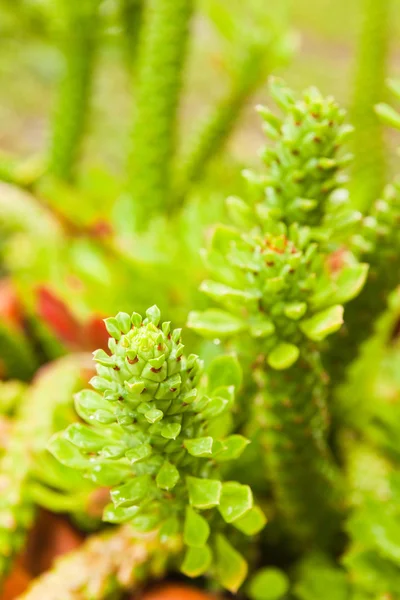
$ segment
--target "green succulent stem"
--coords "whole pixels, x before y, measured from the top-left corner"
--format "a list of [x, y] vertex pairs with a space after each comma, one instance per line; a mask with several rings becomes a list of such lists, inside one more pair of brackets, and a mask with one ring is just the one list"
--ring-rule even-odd
[[112, 531], [91, 536], [81, 547], [58, 560], [52, 569], [35, 580], [28, 590], [20, 596], [18, 600], [59, 600], [61, 592], [63, 600], [106, 600], [110, 598], [120, 598], [125, 591], [131, 591], [151, 578], [159, 577], [164, 573], [166, 565], [179, 549], [179, 539], [174, 546], [161, 544], [154, 535], [137, 537], [129, 526], [123, 526]]
[[360, 234], [355, 237], [354, 241], [356, 249], [361, 257], [370, 264], [368, 276], [365, 286], [361, 293], [346, 306], [346, 325], [339, 334], [332, 339], [326, 355], [326, 365], [334, 386], [338, 386], [345, 381], [348, 367], [359, 355], [363, 343], [373, 334], [376, 322], [385, 310], [387, 306], [388, 297], [398, 284], [400, 279], [400, 188], [398, 183], [387, 187], [381, 199], [377, 201], [371, 209], [369, 214], [364, 220]]
[[144, 5], [143, 20], [139, 40], [137, 63], [135, 105], [131, 138], [131, 147], [128, 162], [128, 191], [131, 197], [139, 228], [145, 228], [148, 221], [155, 213], [167, 210], [170, 204], [172, 166], [176, 148], [179, 101], [188, 42], [189, 26], [195, 0], [151, 0]]
[[352, 122], [355, 127], [353, 139], [354, 157], [352, 172], [351, 189], [353, 201], [356, 208], [363, 210], [369, 208], [379, 195], [384, 184], [387, 165], [386, 156], [386, 149], [382, 127], [374, 111], [374, 106], [382, 100], [382, 92], [387, 74], [389, 52], [391, 9], [392, 0], [361, 0], [360, 5], [360, 15], [361, 29], [358, 42], [357, 59], [352, 106]]
[[[239, 354], [244, 346], [253, 349], [253, 376], [260, 389], [253, 399], [253, 436], [260, 439], [267, 472], [282, 528], [290, 535], [295, 546], [334, 546], [344, 508], [342, 483], [328, 444], [329, 413], [326, 404], [329, 378], [322, 365], [323, 339], [341, 329], [343, 321], [343, 306], [357, 296], [365, 282], [368, 267], [351, 256], [338, 274], [330, 266], [332, 250], [337, 248], [337, 239], [360, 218], [332, 197], [340, 189], [342, 160], [338, 157], [338, 148], [350, 130], [344, 123], [344, 113], [331, 98], [325, 98], [314, 88], [306, 91], [299, 100], [281, 81], [273, 80], [272, 91], [274, 98], [283, 111], [283, 117], [278, 117], [265, 107], [260, 107], [266, 131], [274, 142], [263, 150], [265, 173], [246, 172], [249, 188], [247, 198], [230, 197], [227, 201], [230, 215], [237, 228], [217, 226], [204, 259], [212, 278], [203, 282], [200, 289], [223, 308], [190, 313], [189, 326], [206, 337], [232, 339]], [[253, 342], [242, 342], [247, 333]]]
[[126, 62], [130, 70], [133, 71], [136, 64], [136, 61], [139, 48], [139, 38], [143, 15], [144, 5], [144, 0], [120, 0], [120, 13], [121, 23], [123, 30], [124, 38], [123, 40], [126, 58]]
[[262, 393], [264, 410], [259, 417], [262, 433], [261, 438], [264, 460], [272, 486], [276, 507], [281, 520], [282, 529], [294, 539], [298, 548], [313, 545], [328, 548], [335, 544], [344, 510], [344, 492], [338, 468], [334, 461], [327, 443], [328, 410], [326, 405], [327, 385], [319, 354], [314, 348], [304, 351], [294, 366], [286, 370], [280, 371], [269, 370], [264, 374], [265, 388]]
[[182, 159], [183, 163], [179, 177], [176, 202], [181, 204], [189, 190], [191, 185], [201, 179], [210, 162], [223, 148], [226, 144], [248, 99], [256, 89], [266, 69], [265, 64], [265, 48], [261, 48], [256, 45], [248, 48], [242, 61], [232, 79], [230, 86], [222, 97], [218, 100], [216, 105], [210, 114], [196, 131]]
[[19, 406], [11, 432], [7, 450], [0, 462], [0, 580], [6, 575], [14, 558], [24, 545], [27, 532], [33, 522], [35, 511], [34, 503], [30, 493], [31, 476], [34, 468], [37, 455], [45, 450], [49, 437], [54, 431], [56, 410], [70, 403], [71, 396], [82, 381], [81, 358], [68, 357], [42, 369], [32, 385], [24, 394]]
[[64, 72], [61, 78], [58, 101], [55, 111], [52, 127], [48, 171], [52, 175], [62, 180], [70, 182], [75, 178], [77, 165], [83, 139], [87, 126], [95, 60], [98, 42], [99, 30], [99, 8], [100, 0], [74, 0], [62, 3], [65, 15], [64, 66]]

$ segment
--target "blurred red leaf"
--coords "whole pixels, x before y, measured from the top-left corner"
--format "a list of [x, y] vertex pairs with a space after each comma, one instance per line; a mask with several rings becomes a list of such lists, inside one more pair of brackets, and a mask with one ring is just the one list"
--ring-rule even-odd
[[102, 318], [97, 316], [94, 316], [84, 325], [83, 330], [83, 341], [85, 345], [85, 349], [89, 350], [102, 349], [107, 349], [109, 336]]
[[81, 329], [81, 325], [63, 301], [58, 298], [54, 293], [45, 286], [40, 286], [37, 290], [38, 304], [37, 309], [39, 315], [52, 330], [62, 342], [79, 348], [82, 334]]
[[0, 282], [0, 318], [8, 324], [19, 327], [22, 327], [22, 308], [15, 289], [11, 281], [7, 279], [2, 279]]

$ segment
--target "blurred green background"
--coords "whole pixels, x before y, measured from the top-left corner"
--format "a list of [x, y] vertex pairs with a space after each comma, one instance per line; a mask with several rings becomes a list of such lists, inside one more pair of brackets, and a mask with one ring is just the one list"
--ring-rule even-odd
[[[49, 115], [52, 109], [61, 62], [54, 31], [57, 26], [57, 2], [10, 0], [2, 0], [0, 7], [0, 147], [3, 151], [28, 156], [33, 152], [44, 150], [49, 130]], [[277, 70], [297, 90], [314, 84], [325, 94], [333, 94], [339, 102], [349, 107], [354, 93], [354, 75], [357, 68], [357, 43], [365, 14], [366, 0], [291, 0], [285, 8], [287, 22], [295, 38], [296, 50], [287, 65]], [[94, 97], [94, 112], [90, 127], [90, 134], [85, 144], [85, 158], [92, 163], [103, 162], [115, 169], [120, 168], [124, 159], [131, 105], [129, 80], [119, 56], [117, 28], [113, 16], [115, 9], [112, 2], [105, 1], [101, 10], [108, 18], [109, 25], [104, 34], [108, 44], [103, 44]], [[220, 61], [218, 40], [201, 11], [203, 2], [199, 1], [200, 13], [196, 16], [194, 27], [196, 35], [192, 42], [184, 101], [181, 111], [184, 126], [188, 131], [196, 119], [206, 112], [223, 87], [226, 73]], [[254, 155], [262, 141], [258, 118], [253, 109], [255, 101], [267, 101], [266, 85], [250, 102], [230, 143], [230, 149], [235, 159], [246, 162]], [[390, 74], [393, 78], [400, 74], [400, 13], [398, 0], [394, 0], [390, 20]], [[231, 11], [235, 9], [235, 3], [226, 2]], [[286, 2], [265, 2], [277, 5]], [[373, 0], [379, 6], [382, 0]], [[382, 98], [386, 95], [382, 88]]]

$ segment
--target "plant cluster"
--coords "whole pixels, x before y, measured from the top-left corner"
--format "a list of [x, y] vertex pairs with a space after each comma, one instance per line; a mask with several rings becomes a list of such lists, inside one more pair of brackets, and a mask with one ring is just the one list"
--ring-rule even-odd
[[[354, 178], [348, 186], [346, 170], [353, 160], [347, 149], [353, 130], [337, 101], [311, 88], [298, 95], [278, 78], [271, 78], [271, 95], [279, 110], [257, 107], [267, 139], [258, 161], [237, 178], [230, 164], [226, 182], [219, 168], [211, 178], [206, 169], [225, 144], [246, 101], [271, 67], [287, 55], [290, 44], [281, 17], [274, 20], [258, 0], [247, 3], [204, 0], [200, 9], [190, 0], [122, 0], [118, 2], [62, 2], [59, 10], [23, 3], [29, 23], [33, 9], [47, 39], [62, 32], [65, 66], [47, 159], [39, 165], [5, 159], [0, 165], [0, 272], [0, 579], [4, 581], [27, 542], [38, 512], [43, 508], [64, 515], [88, 537], [77, 550], [59, 560], [21, 595], [20, 600], [105, 600], [121, 598], [153, 580], [179, 571], [204, 587], [257, 600], [400, 600], [399, 369], [400, 185], [395, 179], [375, 196], [384, 168], [370, 173], [371, 189], [356, 183], [368, 161], [358, 154]], [[94, 76], [111, 31], [124, 52], [134, 97], [127, 173], [118, 179], [109, 175], [85, 176], [80, 156], [89, 117]], [[218, 32], [228, 86], [191, 141], [179, 145], [178, 115], [193, 18], [198, 14]], [[371, 58], [380, 77], [386, 37], [387, 5], [381, 2], [376, 39], [383, 39]], [[383, 102], [373, 116], [400, 130], [400, 115]], [[223, 208], [220, 199], [232, 188], [238, 195], [229, 195]], [[391, 82], [390, 89], [400, 98], [399, 84]]]

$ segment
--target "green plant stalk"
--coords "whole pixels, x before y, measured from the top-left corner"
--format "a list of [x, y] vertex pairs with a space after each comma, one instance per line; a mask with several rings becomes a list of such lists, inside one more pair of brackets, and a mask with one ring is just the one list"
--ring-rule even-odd
[[179, 540], [175, 549], [161, 544], [154, 535], [136, 537], [130, 526], [123, 526], [112, 531], [91, 536], [80, 548], [56, 561], [55, 567], [37, 579], [26, 592], [19, 596], [19, 600], [57, 600], [61, 597], [65, 600], [103, 600], [121, 597], [124, 591], [131, 590], [151, 577], [158, 577], [162, 575], [166, 564], [178, 549]]
[[261, 443], [264, 449], [263, 456], [272, 488], [278, 515], [281, 519], [282, 529], [294, 539], [301, 549], [306, 545], [316, 545], [321, 548], [328, 548], [335, 545], [344, 509], [344, 495], [338, 469], [335, 464], [326, 440], [328, 412], [326, 405], [326, 376], [322, 368], [319, 353], [313, 349], [303, 352], [298, 362], [289, 369], [281, 371], [270, 370], [265, 373], [266, 387], [262, 393], [264, 401], [264, 410], [260, 418], [261, 424]]
[[256, 90], [265, 71], [265, 56], [263, 50], [256, 46], [248, 49], [246, 55], [233, 79], [229, 88], [219, 100], [212, 112], [196, 132], [185, 154], [182, 158], [183, 164], [182, 171], [179, 178], [176, 203], [182, 203], [191, 185], [201, 179], [207, 167], [211, 161], [223, 148], [238, 121], [239, 116], [251, 94]]
[[52, 128], [48, 172], [57, 178], [69, 182], [75, 178], [82, 143], [86, 130], [89, 113], [89, 108], [98, 38], [99, 20], [99, 0], [73, 0], [64, 4], [66, 23], [64, 50], [65, 69], [60, 85], [58, 103], [56, 107]]
[[386, 79], [389, 50], [391, 0], [362, 0], [360, 10], [361, 30], [358, 43], [357, 60], [351, 115], [355, 130], [353, 139], [354, 157], [351, 188], [351, 195], [355, 207], [360, 210], [366, 210], [378, 198], [385, 181], [386, 165], [386, 149], [384, 141], [382, 126], [374, 111], [374, 106], [381, 101]]
[[[254, 417], [246, 434], [253, 440], [260, 433], [266, 467], [266, 478], [270, 479], [282, 528], [289, 533], [296, 546], [333, 546], [343, 506], [341, 481], [327, 444], [328, 413], [326, 403], [328, 378], [321, 365], [319, 344], [325, 337], [338, 330], [342, 324], [343, 303], [358, 293], [366, 277], [366, 265], [350, 265], [343, 280], [334, 280], [326, 267], [326, 255], [323, 247], [309, 241], [313, 230], [270, 220], [264, 230], [250, 229], [245, 233], [221, 226], [215, 230], [206, 258], [214, 277], [219, 276], [221, 281], [206, 280], [200, 288], [226, 310], [211, 309], [202, 313], [193, 312], [189, 316], [189, 327], [212, 339], [233, 336], [237, 349], [250, 344], [242, 339], [247, 331], [256, 343], [253, 359], [253, 375], [260, 391], [253, 399]], [[235, 206], [243, 217], [244, 206], [236, 202]]]
[[139, 51], [137, 59], [136, 84], [136, 102], [131, 137], [131, 147], [128, 159], [128, 191], [132, 199], [138, 227], [145, 228], [148, 221], [155, 213], [168, 210], [171, 190], [171, 172], [177, 137], [177, 115], [189, 33], [189, 24], [193, 7], [193, 0], [149, 0], [144, 7], [143, 22], [139, 38]]
[[72, 394], [82, 382], [82, 356], [77, 356], [59, 360], [50, 366], [44, 367], [30, 389], [25, 393], [18, 410], [6, 453], [0, 463], [0, 581], [6, 575], [15, 556], [23, 546], [27, 532], [33, 521], [35, 508], [29, 492], [30, 477], [37, 454], [44, 451], [49, 437], [54, 431], [54, 420], [56, 409], [63, 405], [70, 403]]
[[359, 355], [362, 344], [373, 334], [375, 325], [379, 317], [386, 309], [388, 296], [400, 282], [400, 189], [398, 185], [387, 187], [383, 199], [376, 202], [368, 217], [364, 219], [364, 223], [361, 233], [355, 240], [356, 248], [364, 260], [370, 264], [369, 272], [366, 284], [360, 295], [349, 303], [346, 308], [346, 326], [331, 341], [326, 355], [325, 362], [333, 384], [337, 386], [345, 381], [348, 367]]
[[121, 0], [120, 12], [121, 24], [123, 31], [124, 38], [123, 42], [125, 51], [127, 65], [129, 70], [134, 70], [138, 51], [138, 43], [143, 14], [144, 4], [144, 0]]

